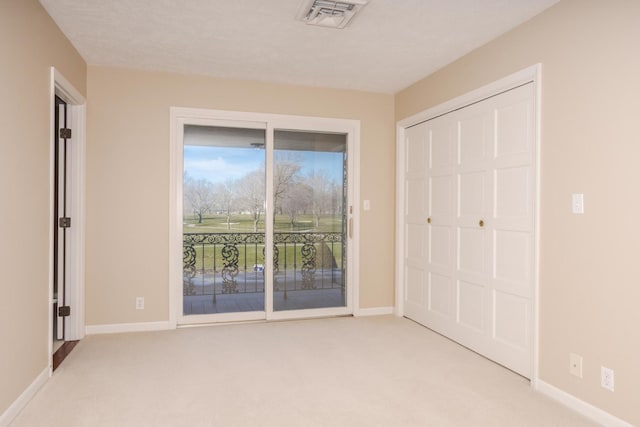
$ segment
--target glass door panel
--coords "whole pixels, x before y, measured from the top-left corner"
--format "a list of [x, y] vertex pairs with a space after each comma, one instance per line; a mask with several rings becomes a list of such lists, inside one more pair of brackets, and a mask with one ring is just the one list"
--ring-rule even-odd
[[183, 316], [222, 313], [253, 312], [265, 312], [264, 254], [265, 250], [265, 130], [214, 126], [185, 125], [183, 140]]
[[273, 267], [273, 311], [346, 307], [347, 210], [347, 134], [300, 131], [276, 130], [274, 136], [273, 169], [274, 242]]

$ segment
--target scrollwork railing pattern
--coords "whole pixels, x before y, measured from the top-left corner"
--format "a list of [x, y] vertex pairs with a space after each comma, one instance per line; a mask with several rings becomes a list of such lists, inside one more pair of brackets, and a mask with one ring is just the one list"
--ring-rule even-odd
[[303, 244], [301, 251], [303, 259], [301, 270], [303, 279], [302, 286], [303, 289], [315, 289], [316, 287], [314, 283], [316, 268], [316, 249], [314, 244], [308, 242]]
[[[265, 249], [265, 235], [261, 233], [184, 233], [183, 238], [183, 281], [184, 295], [195, 295], [194, 279], [199, 271], [203, 277], [208, 273], [214, 275], [219, 272], [222, 282], [221, 293], [230, 294], [242, 292], [238, 285], [238, 277], [241, 272], [250, 272], [255, 275], [264, 274], [264, 268], [260, 262], [266, 258]], [[273, 266], [274, 272], [298, 271], [302, 278], [301, 290], [309, 290], [316, 289], [316, 274], [319, 268], [327, 270], [335, 269], [337, 260], [333, 254], [335, 246], [339, 246], [343, 254], [338, 260], [343, 266], [345, 245], [342, 233], [337, 232], [317, 233], [293, 233], [274, 233]], [[239, 247], [254, 246], [256, 253], [252, 269], [246, 258], [246, 248], [244, 264], [241, 263]], [[213, 264], [205, 268], [204, 247], [213, 247]], [[293, 262], [287, 259], [287, 247], [293, 247]], [[220, 256], [221, 265], [216, 264], [216, 247], [221, 247]], [[198, 269], [198, 256], [196, 248], [201, 248], [202, 260]], [[326, 257], [331, 259], [329, 267], [319, 263], [327, 263]], [[262, 260], [258, 260], [258, 253], [262, 254]], [[319, 261], [318, 248], [322, 250]], [[295, 253], [299, 254], [300, 259], [296, 259]], [[215, 283], [213, 293], [215, 298]], [[277, 282], [274, 287], [278, 290]], [[287, 289], [285, 285], [285, 298]], [[298, 253], [296, 248], [300, 248]]]
[[193, 279], [196, 274], [196, 251], [193, 245], [185, 244], [183, 247], [183, 291], [184, 295], [191, 295], [195, 294], [195, 287], [193, 283]]
[[226, 243], [222, 250], [222, 256], [224, 263], [222, 271], [223, 285], [223, 293], [238, 293], [238, 289], [236, 277], [239, 273], [239, 269], [238, 265], [239, 259], [239, 251], [236, 245], [232, 243]]

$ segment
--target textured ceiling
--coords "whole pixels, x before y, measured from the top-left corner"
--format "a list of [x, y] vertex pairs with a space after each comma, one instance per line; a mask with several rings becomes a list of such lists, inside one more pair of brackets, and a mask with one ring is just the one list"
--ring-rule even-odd
[[207, 75], [226, 78], [394, 93], [408, 86], [541, 12], [559, 0], [373, 0], [342, 30], [310, 26], [295, 19], [304, 0], [39, 0], [89, 65], [97, 65]]

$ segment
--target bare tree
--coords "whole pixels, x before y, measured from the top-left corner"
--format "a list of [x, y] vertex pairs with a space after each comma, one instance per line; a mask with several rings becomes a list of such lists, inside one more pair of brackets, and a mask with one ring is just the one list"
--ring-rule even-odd
[[231, 216], [236, 207], [238, 197], [236, 193], [237, 183], [231, 180], [226, 180], [225, 182], [216, 184], [215, 189], [215, 205], [217, 209], [224, 213], [226, 217], [227, 230], [231, 230]]
[[[262, 168], [249, 172], [235, 183], [225, 182], [225, 187], [217, 186], [218, 198], [218, 204], [227, 216], [227, 228], [230, 229], [230, 216], [233, 211], [239, 209], [249, 212], [253, 221], [254, 232], [258, 232], [258, 224], [265, 208], [265, 170], [264, 165]], [[287, 192], [291, 189], [301, 168], [301, 158], [293, 153], [287, 152], [278, 152], [275, 157], [274, 168], [274, 212], [282, 209], [282, 202]]]
[[301, 168], [301, 164], [302, 160], [300, 156], [290, 152], [284, 152], [280, 151], [276, 152], [274, 164], [274, 185], [273, 190], [274, 196], [274, 210], [282, 209], [281, 205], [283, 197], [295, 180]]
[[184, 177], [183, 188], [185, 204], [188, 209], [192, 212], [197, 219], [198, 224], [202, 223], [203, 217], [206, 213], [210, 213], [214, 202], [214, 187], [212, 183], [205, 179], [194, 179], [185, 172]]
[[264, 210], [265, 202], [265, 170], [261, 168], [248, 173], [238, 181], [237, 192], [240, 195], [242, 207], [247, 210], [251, 214], [253, 222], [253, 228], [254, 232], [258, 232], [258, 223]]
[[338, 183], [332, 183], [330, 187], [331, 211], [335, 215], [343, 215], [344, 211], [343, 207], [346, 196], [344, 193], [344, 188], [342, 184]]
[[295, 181], [289, 184], [286, 192], [282, 194], [281, 203], [282, 212], [288, 216], [290, 228], [294, 230], [296, 216], [301, 213], [303, 213], [309, 208], [311, 201], [312, 190], [306, 183]]
[[332, 213], [334, 207], [332, 202], [334, 198], [332, 196], [333, 184], [324, 170], [314, 170], [305, 177], [305, 183], [309, 188], [311, 193], [310, 202], [310, 206], [315, 222], [315, 226], [319, 227], [321, 215], [323, 214]]

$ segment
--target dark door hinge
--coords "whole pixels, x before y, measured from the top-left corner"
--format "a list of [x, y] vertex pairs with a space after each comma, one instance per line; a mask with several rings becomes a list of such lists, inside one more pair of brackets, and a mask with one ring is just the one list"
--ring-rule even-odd
[[58, 316], [61, 317], [66, 317], [70, 316], [70, 306], [60, 306], [62, 307], [58, 307]]
[[67, 128], [60, 128], [59, 131], [59, 138], [64, 139], [70, 139], [72, 134], [72, 133], [71, 129]]
[[71, 218], [69, 217], [63, 217], [59, 218], [59, 227], [62, 228], [70, 228], [71, 226]]

